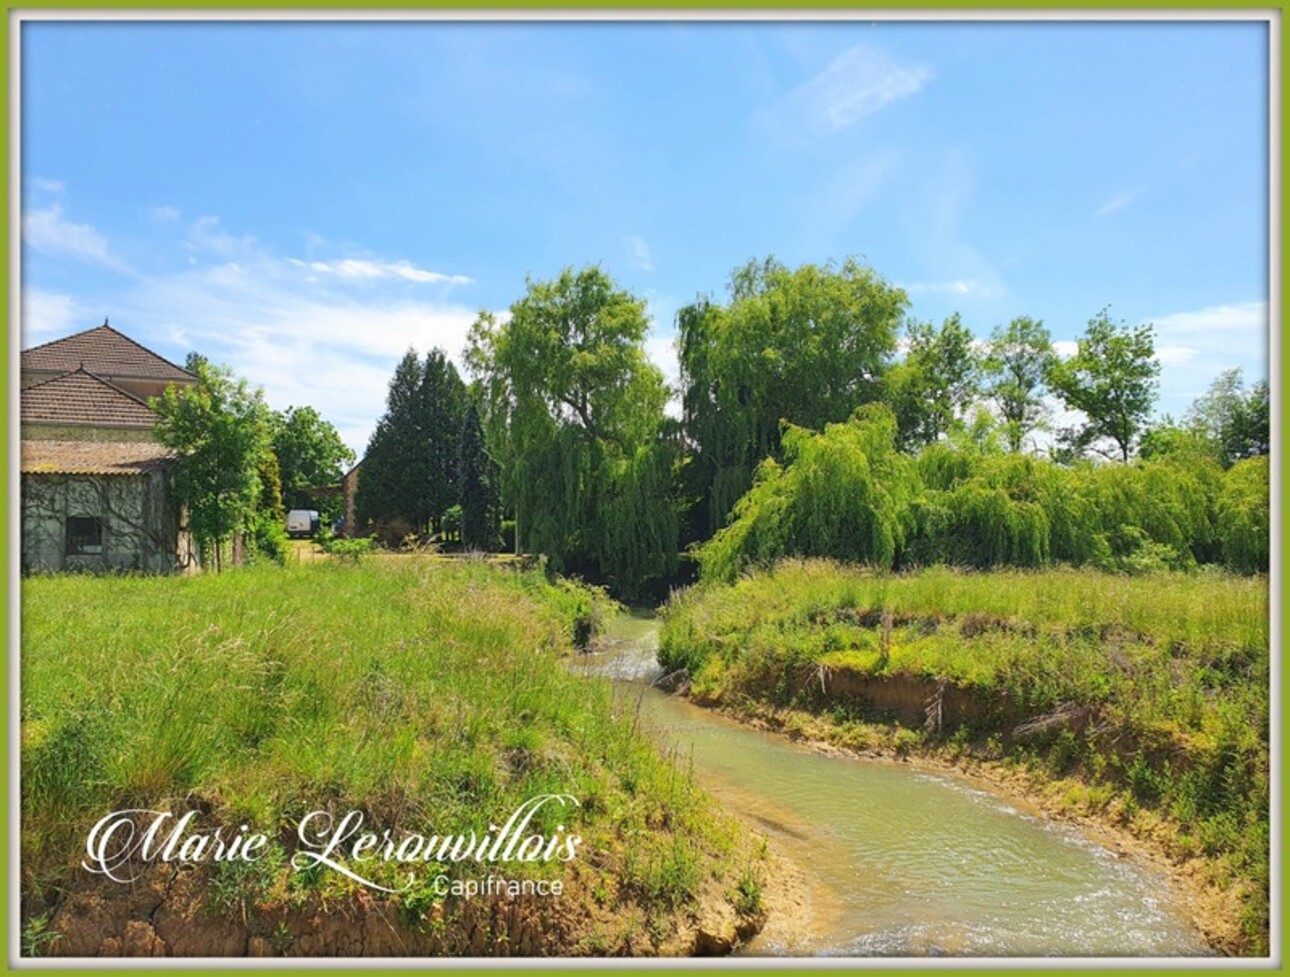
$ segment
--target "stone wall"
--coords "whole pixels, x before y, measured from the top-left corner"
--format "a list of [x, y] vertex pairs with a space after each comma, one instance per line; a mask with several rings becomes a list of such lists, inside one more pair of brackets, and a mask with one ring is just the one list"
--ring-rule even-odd
[[[26, 474], [22, 475], [22, 564], [23, 572], [132, 570], [167, 573], [189, 568], [192, 559], [186, 533], [180, 533], [178, 513], [170, 506], [166, 471], [156, 471], [145, 474], [104, 476]], [[76, 517], [101, 520], [101, 544], [97, 552], [68, 553], [68, 520]]]

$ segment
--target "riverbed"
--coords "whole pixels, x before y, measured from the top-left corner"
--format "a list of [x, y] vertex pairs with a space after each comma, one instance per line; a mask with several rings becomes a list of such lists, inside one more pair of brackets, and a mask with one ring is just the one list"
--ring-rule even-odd
[[651, 686], [657, 676], [658, 623], [646, 614], [615, 617], [595, 653], [582, 656], [578, 664], [589, 673], [608, 677], [637, 704], [643, 721], [721, 803], [769, 838], [772, 848], [804, 872], [808, 887], [809, 918], [785, 925], [772, 918], [763, 932], [739, 950], [751, 956], [1195, 956], [1211, 952], [1175, 904], [1168, 878], [1152, 866], [1106, 848], [1069, 825], [1056, 823], [962, 777], [887, 761], [824, 755], [775, 735], [750, 728]]

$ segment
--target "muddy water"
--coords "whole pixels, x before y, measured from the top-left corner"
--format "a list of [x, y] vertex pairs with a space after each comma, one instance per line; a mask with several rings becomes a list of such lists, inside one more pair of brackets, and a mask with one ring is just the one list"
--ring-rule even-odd
[[1166, 956], [1206, 954], [1204, 942], [1171, 905], [1167, 880], [1152, 869], [1099, 846], [1075, 830], [1029, 814], [1000, 797], [953, 776], [921, 772], [901, 763], [825, 756], [743, 726], [649, 686], [656, 676], [657, 623], [646, 617], [624, 615], [615, 620], [601, 652], [581, 659], [583, 669], [615, 679], [622, 693], [639, 700], [642, 718], [665, 743], [691, 759], [698, 779], [728, 807], [769, 835], [773, 847], [802, 869], [808, 879], [810, 923], [771, 924], [743, 952], [752, 955], [809, 955]]

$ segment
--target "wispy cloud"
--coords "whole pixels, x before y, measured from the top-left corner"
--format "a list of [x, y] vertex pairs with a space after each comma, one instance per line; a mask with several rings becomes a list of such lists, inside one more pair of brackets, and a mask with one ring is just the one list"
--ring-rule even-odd
[[164, 205], [152, 207], [149, 211], [149, 217], [154, 221], [158, 223], [174, 223], [180, 220], [181, 214], [179, 210], [173, 206]]
[[803, 134], [812, 137], [826, 137], [851, 127], [862, 119], [880, 111], [895, 102], [918, 93], [932, 77], [932, 70], [923, 64], [901, 63], [873, 45], [859, 44], [843, 52], [817, 74], [790, 91], [769, 107], [759, 120], [762, 126], [788, 136]]
[[955, 279], [941, 282], [917, 282], [899, 286], [911, 295], [924, 294], [946, 294], [958, 296], [974, 295], [988, 297], [1002, 294], [1002, 290], [998, 286], [973, 279]]
[[304, 261], [297, 259], [288, 259], [292, 264], [319, 275], [332, 276], [353, 281], [374, 281], [399, 279], [413, 282], [431, 284], [470, 284], [473, 280], [467, 276], [442, 273], [420, 268], [405, 260], [386, 262], [363, 259], [349, 258], [331, 261]]
[[[1154, 326], [1156, 358], [1161, 368], [1157, 413], [1181, 417], [1194, 400], [1202, 394], [1219, 374], [1226, 370], [1239, 368], [1250, 383], [1267, 377], [1268, 305], [1263, 300], [1203, 307], [1147, 319]], [[1055, 350], [1062, 356], [1072, 356], [1077, 350], [1076, 340], [1054, 341]]]
[[653, 272], [654, 268], [652, 252], [648, 242], [638, 235], [631, 234], [624, 237], [623, 242], [629, 258], [635, 267], [644, 272]]
[[127, 264], [110, 252], [107, 239], [91, 225], [75, 223], [64, 218], [62, 205], [56, 204], [48, 208], [31, 211], [24, 215], [22, 225], [24, 242], [35, 250], [55, 256], [72, 258], [118, 271], [129, 271]]
[[1164, 366], [1180, 366], [1194, 359], [1199, 351], [1194, 347], [1179, 345], [1163, 345], [1156, 348], [1156, 359]]
[[212, 215], [204, 215], [196, 219], [189, 227], [185, 244], [186, 250], [212, 255], [223, 258], [229, 258], [249, 253], [256, 247], [256, 238], [251, 235], [238, 235], [227, 232], [223, 227], [219, 218]]
[[25, 288], [21, 296], [21, 334], [23, 347], [36, 345], [89, 327], [75, 300], [71, 296], [36, 288]]
[[905, 287], [912, 295], [921, 292], [930, 296], [946, 296], [990, 302], [1009, 295], [1009, 288], [994, 263], [981, 248], [968, 240], [963, 228], [964, 218], [972, 198], [973, 172], [968, 153], [953, 147], [940, 158], [922, 161], [914, 181], [914, 196], [909, 207], [901, 212], [904, 235], [911, 251], [918, 260], [922, 277]]
[[443, 348], [458, 364], [478, 309], [444, 300], [441, 291], [424, 298], [408, 292], [407, 282], [448, 286], [470, 283], [469, 277], [431, 272], [407, 262], [370, 257], [305, 261], [276, 254], [252, 236], [229, 230], [214, 216], [190, 224], [184, 244], [191, 265], [179, 271], [138, 279], [109, 295], [95, 296], [91, 322], [86, 303], [32, 288], [24, 294], [24, 342], [28, 345], [95, 325], [105, 313], [129, 336], [180, 362], [189, 351], [198, 351], [264, 388], [271, 407], [311, 404], [337, 426], [346, 443], [361, 454], [378, 416], [383, 412], [389, 379], [399, 358], [408, 349]]
[[1152, 320], [1158, 337], [1187, 338], [1200, 341], [1211, 348], [1230, 348], [1233, 341], [1243, 342], [1251, 349], [1262, 349], [1266, 341], [1268, 325], [1268, 304], [1264, 301], [1248, 302], [1211, 306], [1196, 310], [1168, 314]]
[[36, 189], [50, 193], [63, 193], [66, 189], [63, 181], [38, 177], [34, 177], [30, 179], [30, 185]]
[[1126, 208], [1136, 199], [1140, 192], [1137, 188], [1116, 195], [1108, 199], [1098, 207], [1094, 214], [1095, 218], [1101, 219], [1109, 216]]

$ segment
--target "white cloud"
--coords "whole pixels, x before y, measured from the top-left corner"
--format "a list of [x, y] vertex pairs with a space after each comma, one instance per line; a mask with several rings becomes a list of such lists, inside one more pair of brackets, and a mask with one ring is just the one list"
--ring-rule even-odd
[[800, 133], [812, 137], [826, 137], [846, 129], [895, 102], [918, 93], [932, 77], [931, 69], [923, 65], [898, 63], [879, 48], [861, 43], [845, 51], [820, 72], [781, 97], [760, 117], [763, 127], [789, 136]]
[[637, 235], [628, 235], [622, 240], [629, 258], [638, 269], [647, 273], [653, 272], [654, 268], [651, 248], [643, 238]]
[[407, 261], [384, 262], [351, 258], [326, 262], [322, 261], [307, 262], [296, 259], [288, 259], [293, 264], [319, 274], [359, 281], [370, 281], [399, 279], [420, 283], [443, 284], [471, 284], [473, 279], [462, 275], [451, 275], [419, 268]]
[[74, 223], [63, 218], [63, 206], [55, 204], [49, 208], [31, 211], [24, 215], [22, 224], [24, 242], [37, 251], [56, 256], [68, 257], [120, 271], [128, 271], [126, 264], [111, 253], [106, 238], [90, 225]]
[[908, 294], [935, 293], [942, 293], [961, 296], [972, 295], [992, 295], [1000, 293], [997, 287], [985, 284], [975, 279], [957, 279], [943, 282], [917, 282], [907, 285], [901, 286]]
[[1221, 347], [1236, 339], [1261, 346], [1265, 342], [1268, 328], [1268, 306], [1264, 300], [1206, 307], [1198, 310], [1169, 314], [1152, 320], [1158, 337], [1180, 338], [1191, 337], [1207, 340]]
[[21, 296], [21, 328], [22, 344], [24, 348], [36, 345], [89, 328], [93, 323], [84, 321], [75, 301], [71, 296], [35, 288], [25, 288]]
[[1163, 366], [1180, 366], [1192, 360], [1199, 353], [1195, 348], [1179, 345], [1165, 345], [1156, 347], [1156, 358]]
[[190, 252], [205, 253], [224, 258], [230, 258], [249, 253], [255, 248], [256, 238], [250, 235], [234, 235], [223, 230], [220, 220], [217, 216], [205, 215], [196, 219], [189, 228], [185, 246]]
[[665, 407], [665, 413], [674, 418], [681, 418], [680, 377], [679, 360], [676, 345], [676, 335], [674, 331], [664, 332], [656, 325], [646, 337], [644, 345], [647, 358], [660, 369], [671, 393]]
[[968, 239], [961, 227], [972, 197], [973, 171], [968, 154], [960, 148], [950, 148], [941, 158], [914, 164], [923, 171], [917, 176], [918, 188], [901, 218], [903, 235], [925, 278], [912, 283], [906, 290], [946, 295], [988, 303], [1008, 295], [1008, 287], [991, 258]]
[[1150, 319], [1155, 329], [1157, 358], [1162, 364], [1159, 412], [1181, 417], [1193, 401], [1203, 393], [1221, 372], [1235, 368], [1242, 370], [1248, 384], [1268, 377], [1269, 310], [1264, 300], [1203, 307], [1199, 309], [1172, 313]]
[[166, 205], [152, 207], [149, 212], [149, 215], [152, 220], [159, 223], [172, 223], [176, 222], [180, 219], [181, 215], [180, 211], [175, 207]]
[[1053, 347], [1056, 353], [1063, 357], [1070, 357], [1076, 354], [1078, 350], [1078, 343], [1074, 340], [1058, 340], [1053, 342]]
[[1103, 218], [1111, 215], [1127, 207], [1139, 194], [1140, 190], [1134, 189], [1114, 196], [1105, 201], [1095, 212], [1094, 217]]
[[[206, 263], [141, 282], [113, 301], [112, 322], [133, 338], [180, 362], [189, 351], [198, 351], [264, 388], [268, 402], [276, 409], [308, 403], [335, 425], [348, 445], [361, 455], [377, 418], [384, 410], [388, 383], [398, 359], [411, 347], [423, 354], [433, 347], [443, 348], [462, 370], [462, 352], [477, 309], [441, 301], [412, 301], [401, 290], [381, 291], [378, 284], [398, 281], [407, 262], [366, 262], [391, 271], [375, 276], [343, 273], [319, 274], [309, 263], [277, 256], [254, 244], [254, 238], [227, 234], [212, 219], [196, 230], [213, 252], [239, 251], [235, 259]], [[462, 276], [438, 276], [441, 280], [466, 279]], [[339, 269], [347, 267], [339, 261], [329, 263]]]
[[[30, 288], [23, 291], [23, 342], [28, 346], [96, 325], [108, 313], [115, 327], [171, 360], [181, 363], [189, 352], [197, 351], [262, 387], [272, 408], [311, 404], [336, 426], [347, 444], [361, 454], [377, 419], [384, 410], [388, 383], [398, 359], [411, 347], [423, 354], [433, 347], [443, 348], [462, 370], [462, 352], [478, 309], [441, 299], [416, 300], [401, 285], [408, 282], [454, 285], [470, 283], [470, 277], [428, 271], [407, 261], [389, 261], [372, 257], [306, 261], [278, 256], [250, 235], [231, 232], [215, 216], [205, 216], [187, 225], [185, 244], [188, 268], [148, 277], [135, 276], [127, 283], [86, 299]], [[60, 240], [65, 253], [74, 242], [83, 253], [111, 260], [105, 241], [88, 228], [78, 237], [66, 231]], [[28, 231], [49, 248], [51, 220], [66, 224], [56, 210]]]
[[63, 193], [65, 189], [64, 181], [37, 177], [33, 177], [30, 181], [31, 185], [36, 189], [51, 193]]

